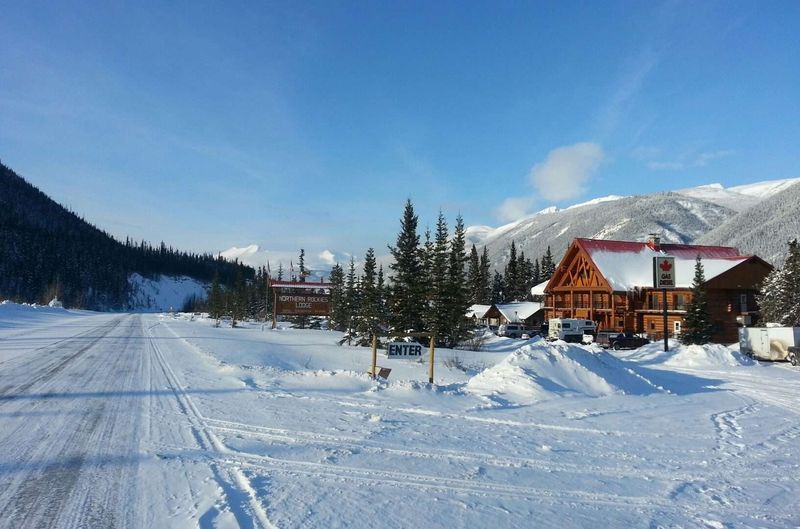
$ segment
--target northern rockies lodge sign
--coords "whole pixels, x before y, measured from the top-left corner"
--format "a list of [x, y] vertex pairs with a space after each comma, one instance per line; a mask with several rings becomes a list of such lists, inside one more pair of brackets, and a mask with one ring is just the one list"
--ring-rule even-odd
[[273, 281], [270, 285], [274, 293], [274, 311], [276, 315], [296, 316], [300, 315], [313, 316], [328, 316], [330, 312], [330, 283], [295, 282], [283, 281]]

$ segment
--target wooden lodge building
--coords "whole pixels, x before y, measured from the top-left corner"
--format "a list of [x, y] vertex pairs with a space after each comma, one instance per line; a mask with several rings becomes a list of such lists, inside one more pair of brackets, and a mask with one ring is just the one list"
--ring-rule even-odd
[[751, 323], [757, 322], [757, 309], [754, 296], [760, 283], [773, 268], [757, 256], [741, 256], [737, 249], [732, 247], [661, 244], [656, 236], [646, 242], [633, 242], [575, 238], [545, 289], [545, 318], [581, 318], [596, 321], [599, 330], [630, 331], [648, 334], [652, 340], [664, 338], [662, 292], [653, 288], [652, 257], [674, 256], [676, 272], [676, 288], [667, 291], [668, 334], [679, 337], [688, 304], [691, 300], [691, 290], [695, 269], [695, 259], [699, 254], [703, 265], [710, 316], [714, 326], [713, 340], [724, 344], [738, 341], [738, 316], [749, 318]]

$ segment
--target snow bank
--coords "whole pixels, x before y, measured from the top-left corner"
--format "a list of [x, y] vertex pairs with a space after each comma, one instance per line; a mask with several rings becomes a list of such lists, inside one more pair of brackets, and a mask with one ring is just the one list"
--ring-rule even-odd
[[161, 275], [158, 280], [149, 279], [133, 272], [129, 277], [131, 292], [128, 302], [128, 309], [132, 310], [158, 312], [170, 310], [181, 310], [186, 300], [192, 296], [203, 299], [207, 296], [208, 285], [188, 276], [180, 276], [172, 277]]
[[0, 329], [8, 328], [12, 329], [32, 326], [61, 317], [75, 315], [84, 311], [69, 311], [61, 307], [51, 307], [46, 305], [28, 304], [19, 304], [9, 301], [2, 301], [0, 304]]
[[738, 351], [719, 344], [693, 345], [683, 345], [676, 342], [670, 342], [670, 351], [663, 351], [663, 343], [659, 342], [646, 345], [632, 352], [627, 358], [641, 363], [654, 364], [661, 364], [672, 367], [699, 368], [750, 365], [754, 364], [753, 360]]
[[496, 365], [482, 372], [468, 381], [464, 391], [488, 398], [502, 404], [522, 405], [559, 396], [578, 395], [596, 397], [614, 394], [650, 394], [661, 390], [626, 366], [625, 362], [596, 347], [584, 347], [561, 342], [549, 343], [541, 340], [517, 350]]

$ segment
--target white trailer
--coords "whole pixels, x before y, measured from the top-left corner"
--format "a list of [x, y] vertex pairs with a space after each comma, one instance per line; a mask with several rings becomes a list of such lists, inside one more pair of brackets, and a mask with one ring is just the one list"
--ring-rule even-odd
[[596, 332], [597, 327], [595, 322], [590, 320], [577, 319], [551, 318], [548, 322], [548, 340], [563, 340], [569, 342], [577, 342], [592, 341], [584, 338], [585, 335], [593, 337]]
[[744, 327], [739, 329], [739, 337], [740, 351], [753, 357], [766, 360], [779, 361], [788, 361], [795, 365], [799, 362], [798, 347], [800, 347], [800, 327]]

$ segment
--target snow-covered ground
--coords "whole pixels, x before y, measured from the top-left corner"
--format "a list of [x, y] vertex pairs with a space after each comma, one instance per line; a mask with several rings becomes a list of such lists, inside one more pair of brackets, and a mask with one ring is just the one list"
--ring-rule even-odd
[[0, 304], [0, 527], [515, 527], [794, 527], [800, 525], [800, 370], [784, 364], [756, 363], [725, 347], [675, 347], [665, 354], [657, 343], [638, 350], [611, 354], [598, 348], [490, 337], [479, 351], [437, 350], [435, 386], [427, 385], [427, 361], [379, 359], [378, 364], [393, 369], [388, 380], [372, 381], [366, 374], [370, 350], [336, 345], [340, 333], [247, 325], [243, 328], [215, 328], [210, 320], [186, 316], [97, 314], [51, 309], [32, 309]]

